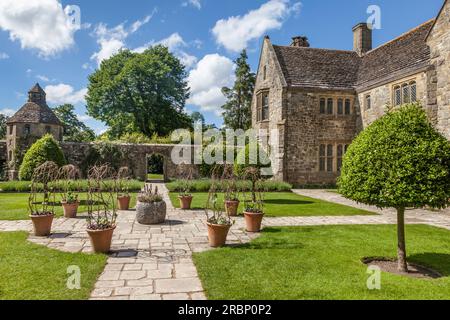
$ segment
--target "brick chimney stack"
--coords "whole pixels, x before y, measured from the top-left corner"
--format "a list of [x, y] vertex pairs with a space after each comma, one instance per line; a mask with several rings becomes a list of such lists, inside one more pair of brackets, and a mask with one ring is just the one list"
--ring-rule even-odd
[[294, 47], [310, 47], [310, 45], [307, 37], [303, 36], [297, 36], [292, 38], [292, 42], [291, 46]]
[[372, 28], [370, 24], [366, 23], [360, 23], [354, 27], [353, 30], [353, 36], [354, 34], [353, 41], [353, 50], [358, 53], [359, 56], [362, 56], [369, 51], [372, 50]]

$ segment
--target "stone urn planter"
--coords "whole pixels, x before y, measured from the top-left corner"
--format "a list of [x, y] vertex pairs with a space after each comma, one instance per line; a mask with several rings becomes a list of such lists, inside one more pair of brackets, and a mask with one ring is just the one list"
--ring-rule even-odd
[[136, 209], [136, 218], [139, 224], [148, 225], [161, 224], [165, 222], [166, 216], [166, 204], [163, 200], [158, 202], [154, 202], [150, 203], [144, 202], [137, 202]]
[[244, 212], [245, 219], [246, 223], [246, 228], [247, 232], [256, 233], [260, 232], [261, 231], [261, 227], [263, 216], [264, 218], [264, 213], [260, 213], [256, 212], [257, 213], [249, 212]]
[[179, 198], [180, 204], [180, 208], [183, 210], [189, 210], [191, 209], [192, 199], [193, 201], [193, 196], [189, 195], [181, 195], [177, 198]]
[[54, 215], [52, 214], [48, 214], [46, 215], [30, 215], [33, 224], [35, 237], [36, 236], [41, 237], [45, 237], [50, 235], [51, 233], [52, 221], [53, 223]]
[[214, 248], [221, 247], [225, 245], [228, 234], [231, 227], [231, 225], [227, 224], [214, 224], [207, 222], [208, 231], [209, 245]]
[[79, 201], [73, 202], [70, 203], [65, 201], [61, 201], [62, 207], [63, 207], [64, 217], [69, 219], [76, 218], [79, 205], [80, 204]]
[[90, 241], [94, 252], [97, 253], [109, 253], [110, 251], [112, 240], [113, 234], [116, 227], [114, 225], [114, 227], [102, 230], [93, 230], [87, 229], [87, 232], [90, 238]]
[[129, 210], [130, 203], [131, 199], [131, 196], [127, 195], [125, 196], [118, 196], [118, 209], [124, 211]]
[[227, 212], [228, 216], [233, 217], [237, 216], [238, 208], [240, 204], [240, 201], [238, 200], [227, 200], [226, 199], [225, 204], [226, 214]]

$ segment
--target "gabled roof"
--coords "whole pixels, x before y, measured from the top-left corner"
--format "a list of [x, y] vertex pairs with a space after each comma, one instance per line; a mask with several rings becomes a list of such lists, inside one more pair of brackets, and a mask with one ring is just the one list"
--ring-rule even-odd
[[357, 74], [359, 66], [359, 58], [356, 52], [350, 51], [329, 50], [300, 47], [274, 46], [275, 51], [288, 85], [298, 87], [314, 87], [334, 89], [349, 89], [354, 88], [357, 80]]
[[343, 89], [354, 89], [368, 86], [394, 77], [403, 75], [408, 72], [414, 72], [426, 67], [430, 59], [430, 50], [426, 42], [427, 34], [434, 24], [434, 19], [425, 23], [397, 38], [377, 48], [370, 51], [361, 57], [355, 51], [349, 51], [318, 49], [303, 47], [297, 47], [273, 46], [287, 82], [288, 86], [298, 87], [332, 89], [336, 90]]

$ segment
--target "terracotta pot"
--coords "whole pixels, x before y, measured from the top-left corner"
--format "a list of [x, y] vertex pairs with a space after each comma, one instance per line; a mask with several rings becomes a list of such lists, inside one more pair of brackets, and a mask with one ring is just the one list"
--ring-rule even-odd
[[191, 209], [192, 199], [193, 201], [193, 196], [180, 196], [178, 197], [180, 201], [180, 206], [182, 210], [187, 210]]
[[111, 245], [113, 234], [114, 231], [116, 227], [111, 228], [103, 230], [89, 230], [88, 228], [87, 232], [90, 238], [91, 244], [94, 252], [97, 253], [106, 253], [110, 252]]
[[224, 246], [226, 243], [226, 239], [229, 231], [231, 227], [230, 225], [219, 225], [207, 223], [208, 229], [208, 233], [209, 243], [211, 247], [215, 248]]
[[129, 210], [129, 208], [131, 197], [129, 196], [120, 196], [122, 197], [118, 197], [118, 209], [121, 210]]
[[261, 231], [261, 227], [262, 221], [264, 214], [262, 213], [256, 213], [244, 212], [245, 219], [246, 223], [246, 228], [247, 232], [252, 232], [256, 233]]
[[77, 216], [77, 213], [79, 205], [79, 202], [69, 203], [61, 201], [64, 213], [64, 217], [69, 219], [78, 217]]
[[237, 200], [235, 201], [226, 200], [225, 203], [226, 213], [227, 211], [228, 216], [237, 216], [238, 206], [239, 208], [240, 201]]
[[51, 234], [51, 230], [52, 224], [54, 217], [54, 215], [42, 215], [44, 216], [31, 215], [30, 217], [33, 223], [35, 236], [41, 237], [45, 237], [50, 235]]

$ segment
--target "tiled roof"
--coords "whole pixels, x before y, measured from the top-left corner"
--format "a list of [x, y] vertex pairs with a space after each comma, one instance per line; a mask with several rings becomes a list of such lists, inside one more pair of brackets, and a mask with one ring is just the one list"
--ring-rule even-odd
[[288, 86], [334, 89], [349, 89], [367, 86], [408, 71], [413, 71], [426, 66], [430, 58], [430, 50], [426, 43], [426, 37], [434, 22], [431, 20], [401, 36], [375, 49], [360, 57], [353, 51], [332, 50], [297, 47], [273, 46]]
[[63, 125], [51, 109], [46, 105], [42, 105], [32, 102], [27, 102], [18, 112], [7, 121], [8, 124], [19, 123], [39, 123], [48, 124]]
[[357, 75], [360, 59], [356, 52], [350, 51], [328, 50], [303, 47], [296, 47], [274, 46], [274, 48], [287, 82], [289, 86], [345, 89], [354, 88], [357, 80]]

